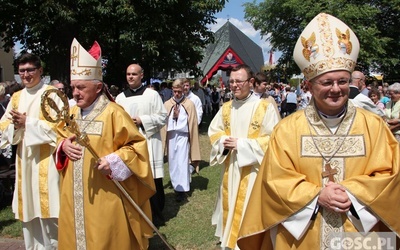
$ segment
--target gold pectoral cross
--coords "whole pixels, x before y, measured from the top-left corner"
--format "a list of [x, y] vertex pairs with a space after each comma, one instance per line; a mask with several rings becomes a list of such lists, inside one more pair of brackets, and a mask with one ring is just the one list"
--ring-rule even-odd
[[338, 170], [335, 168], [331, 168], [331, 166], [329, 162], [328, 161], [325, 165], [325, 170], [326, 171], [322, 172], [322, 177], [324, 178], [328, 177], [329, 181], [335, 182], [334, 177], [334, 175], [338, 173]]

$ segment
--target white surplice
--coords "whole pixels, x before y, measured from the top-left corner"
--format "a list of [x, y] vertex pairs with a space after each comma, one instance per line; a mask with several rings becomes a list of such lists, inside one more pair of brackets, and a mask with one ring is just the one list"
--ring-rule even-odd
[[200, 124], [202, 119], [203, 113], [203, 109], [201, 101], [199, 97], [190, 91], [186, 97], [193, 102], [196, 108], [196, 109], [198, 124]]
[[120, 93], [116, 98], [116, 103], [120, 104], [130, 115], [132, 117], [139, 116], [142, 122], [143, 127], [138, 127], [140, 132], [146, 137], [153, 177], [155, 179], [164, 177], [163, 158], [163, 153], [161, 136], [160, 131], [166, 122], [167, 112], [160, 96], [157, 92], [151, 89], [147, 88], [142, 95], [126, 97], [124, 93]]

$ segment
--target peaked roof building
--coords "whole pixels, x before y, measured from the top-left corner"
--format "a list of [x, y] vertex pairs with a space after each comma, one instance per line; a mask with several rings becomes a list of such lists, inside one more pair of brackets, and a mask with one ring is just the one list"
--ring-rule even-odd
[[228, 20], [220, 29], [216, 31], [214, 35], [215, 39], [214, 43], [208, 45], [205, 50], [203, 60], [198, 65], [203, 73], [202, 83], [204, 83], [220, 70], [228, 71], [237, 65], [243, 63], [249, 65], [254, 72], [260, 71], [264, 63], [263, 58], [262, 48], [259, 46], [242, 32]]

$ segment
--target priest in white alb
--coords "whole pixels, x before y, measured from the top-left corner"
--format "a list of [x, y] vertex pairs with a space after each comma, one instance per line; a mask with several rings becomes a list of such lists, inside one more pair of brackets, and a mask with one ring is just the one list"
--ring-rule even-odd
[[[53, 155], [56, 149], [57, 138], [56, 125], [45, 120], [41, 105], [41, 96], [46, 90], [55, 88], [44, 83], [41, 78], [43, 72], [40, 57], [27, 53], [20, 56], [17, 62], [19, 75], [25, 88], [13, 94], [4, 115], [0, 121], [1, 139], [1, 148], [7, 147], [11, 145], [17, 145], [15, 168], [16, 166], [15, 185], [12, 207], [16, 219], [21, 221], [26, 249], [57, 249], [58, 240], [57, 232], [58, 228], [59, 202], [59, 176], [55, 166], [55, 160]], [[56, 104], [61, 104], [60, 100], [55, 100]], [[53, 111], [48, 113], [54, 116]]]
[[277, 124], [280, 119], [279, 113], [271, 103], [254, 95], [251, 91], [255, 80], [254, 75], [248, 65], [240, 65], [232, 69], [229, 82], [234, 98], [232, 101], [226, 102], [214, 117], [209, 127], [208, 134], [210, 138], [212, 146], [210, 157], [210, 166], [220, 164], [222, 178], [215, 210], [212, 217], [212, 224], [216, 226], [216, 235], [221, 240], [221, 249], [238, 249], [236, 243], [243, 215], [247, 207], [249, 197], [272, 132], [273, 127]]

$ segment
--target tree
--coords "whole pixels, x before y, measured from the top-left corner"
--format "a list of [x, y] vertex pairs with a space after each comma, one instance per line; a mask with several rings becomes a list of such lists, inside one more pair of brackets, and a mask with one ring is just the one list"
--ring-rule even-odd
[[17, 41], [21, 42], [23, 51], [30, 50], [41, 57], [46, 64], [46, 69], [52, 77], [64, 80], [69, 79], [69, 56], [70, 45], [74, 37], [86, 48], [90, 47], [95, 39], [102, 47], [102, 56], [108, 60], [106, 82], [118, 85], [125, 80], [124, 72], [128, 64], [135, 62], [143, 65], [146, 77], [151, 77], [155, 72], [172, 69], [198, 72], [196, 65], [202, 58], [202, 49], [213, 40], [213, 34], [206, 26], [215, 22], [214, 14], [222, 10], [225, 4], [225, 0], [143, 0], [139, 1], [125, 0], [82, 0], [78, 1], [66, 0], [26, 0], [22, 1], [2, 0], [0, 12], [0, 33], [3, 40], [5, 49], [11, 49]]
[[[245, 19], [252, 24], [256, 30], [260, 30], [262, 35], [270, 42], [274, 49], [282, 51], [282, 56], [279, 60], [279, 64], [285, 64], [292, 61], [292, 55], [295, 44], [302, 31], [305, 27], [318, 13], [323, 12], [333, 15], [345, 22], [356, 34], [360, 42], [360, 51], [357, 68], [367, 73], [371, 70], [384, 72], [385, 75], [400, 76], [400, 55], [398, 52], [400, 49], [400, 44], [399, 40], [400, 32], [398, 28], [400, 24], [400, 0], [369, 0], [365, 1], [351, 0], [338, 0], [334, 1], [328, 0], [315, 1], [309, 0], [267, 0], [257, 4], [255, 1], [245, 4]], [[286, 71], [290, 73], [298, 73], [299, 69], [292, 63]]]

